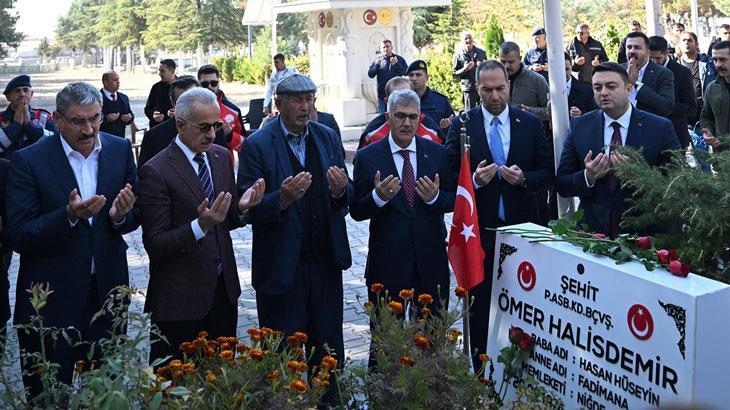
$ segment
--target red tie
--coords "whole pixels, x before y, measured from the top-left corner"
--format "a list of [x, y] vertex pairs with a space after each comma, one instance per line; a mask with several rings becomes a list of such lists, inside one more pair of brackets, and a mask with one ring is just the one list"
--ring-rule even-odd
[[415, 181], [413, 169], [409, 159], [409, 150], [401, 150], [400, 153], [403, 157], [404, 161], [403, 165], [401, 182], [402, 186], [407, 198], [409, 206], [413, 209], [414, 205]]
[[[614, 129], [612, 134], [611, 145], [614, 146], [622, 146], [622, 140], [620, 130], [621, 127], [619, 123], [614, 121], [611, 125]], [[608, 175], [610, 188], [612, 193], [615, 191], [619, 184], [618, 177], [611, 171]], [[611, 150], [614, 148], [612, 146]]]

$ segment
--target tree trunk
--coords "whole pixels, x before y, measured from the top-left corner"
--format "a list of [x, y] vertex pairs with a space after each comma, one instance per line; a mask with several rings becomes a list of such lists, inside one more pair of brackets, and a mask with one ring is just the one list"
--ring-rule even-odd
[[127, 45], [126, 48], [126, 71], [128, 72], [132, 72], [134, 65], [134, 61], [133, 56], [132, 49], [131, 45]]
[[142, 67], [142, 71], [145, 71], [147, 67], [147, 60], [145, 54], [145, 47], [142, 43], [139, 46], [139, 55], [140, 63]]
[[207, 64], [207, 62], [205, 58], [204, 51], [201, 43], [199, 41], [196, 51], [197, 66], [200, 67], [205, 64]]

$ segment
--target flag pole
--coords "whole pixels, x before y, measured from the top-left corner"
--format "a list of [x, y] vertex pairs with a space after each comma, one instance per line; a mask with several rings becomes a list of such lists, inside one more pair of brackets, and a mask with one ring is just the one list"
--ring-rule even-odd
[[[468, 360], [470, 366], [473, 364], [470, 346], [470, 341], [469, 306], [470, 294], [468, 288], [466, 294], [463, 300], [462, 312], [463, 322], [463, 333], [464, 353]], [[468, 113], [465, 109], [459, 116], [459, 121], [461, 122], [460, 133], [460, 141], [461, 149], [460, 162], [464, 155], [467, 155], [470, 148], [470, 140], [466, 130], [465, 124], [469, 119]], [[475, 373], [478, 372], [478, 369], [473, 369]]]

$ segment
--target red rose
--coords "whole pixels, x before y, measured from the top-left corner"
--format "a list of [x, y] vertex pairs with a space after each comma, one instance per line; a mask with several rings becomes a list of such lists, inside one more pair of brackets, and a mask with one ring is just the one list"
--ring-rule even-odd
[[657, 251], [657, 257], [660, 263], [661, 263], [665, 264], [669, 262], [669, 251], [665, 249], [660, 249], [662, 250]]
[[673, 249], [669, 249], [668, 252], [668, 256], [670, 261], [680, 260], [679, 259], [679, 255], [677, 251]]
[[606, 237], [606, 235], [601, 233], [595, 233], [593, 236], [598, 239], [605, 239]]
[[529, 351], [533, 348], [534, 344], [534, 340], [531, 335], [528, 334], [523, 332], [521, 335], [518, 345], [520, 349], [526, 352]]
[[674, 260], [669, 263], [669, 270], [673, 275], [683, 277], [687, 277], [690, 271], [690, 266], [686, 263], [678, 260]]
[[635, 245], [637, 248], [644, 249], [648, 249], [652, 248], [651, 237], [647, 236], [643, 236], [637, 239]]
[[522, 329], [518, 327], [512, 327], [510, 328], [509, 335], [509, 339], [511, 343], [518, 344], [520, 341], [522, 334], [524, 333]]

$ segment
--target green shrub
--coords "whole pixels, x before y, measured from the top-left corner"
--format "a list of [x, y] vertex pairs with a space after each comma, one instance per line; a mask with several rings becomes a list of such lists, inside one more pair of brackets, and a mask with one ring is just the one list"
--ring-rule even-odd
[[454, 78], [452, 71], [453, 56], [449, 54], [436, 52], [432, 52], [422, 56], [423, 60], [427, 63], [428, 67], [429, 80], [428, 83], [429, 87], [447, 96], [453, 108], [458, 112], [463, 108], [463, 103], [461, 93], [460, 83], [458, 79]]

